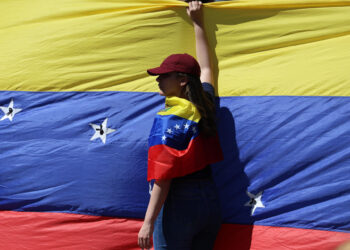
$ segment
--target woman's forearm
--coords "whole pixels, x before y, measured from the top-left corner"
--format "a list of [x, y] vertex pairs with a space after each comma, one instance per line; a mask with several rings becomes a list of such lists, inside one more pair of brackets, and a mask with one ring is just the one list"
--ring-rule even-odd
[[151, 239], [154, 228], [154, 223], [164, 203], [169, 191], [171, 180], [160, 180], [155, 182], [149, 203], [148, 205], [144, 222], [139, 232], [138, 237], [138, 243], [141, 248], [151, 248]]
[[196, 45], [196, 56], [200, 66], [201, 70], [201, 78], [200, 76], [202, 82], [208, 82], [213, 84], [213, 69], [212, 62], [210, 56], [210, 48], [208, 40], [205, 29], [203, 13], [202, 3], [197, 1], [189, 2], [189, 6], [187, 10], [188, 15], [189, 15], [193, 22], [195, 35]]
[[154, 184], [150, 199], [146, 213], [144, 221], [144, 223], [154, 224], [155, 221], [164, 203], [169, 191], [171, 180], [159, 180], [154, 183]]
[[201, 81], [204, 82], [208, 82], [213, 84], [213, 73], [211, 60], [210, 55], [210, 48], [208, 40], [206, 34], [204, 26], [204, 24], [198, 24], [194, 23], [194, 27], [196, 42], [196, 52], [197, 58], [201, 68]]

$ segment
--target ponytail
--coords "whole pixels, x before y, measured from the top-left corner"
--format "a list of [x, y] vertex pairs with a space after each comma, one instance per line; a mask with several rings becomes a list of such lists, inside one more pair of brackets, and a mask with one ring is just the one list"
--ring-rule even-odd
[[201, 115], [201, 119], [199, 123], [199, 127], [202, 133], [207, 136], [211, 136], [215, 135], [217, 131], [215, 119], [215, 104], [208, 95], [203, 89], [202, 84], [199, 78], [192, 75], [178, 72], [177, 75], [180, 77], [187, 77], [188, 81], [184, 88], [183, 87], [184, 94], [188, 100], [194, 104]]

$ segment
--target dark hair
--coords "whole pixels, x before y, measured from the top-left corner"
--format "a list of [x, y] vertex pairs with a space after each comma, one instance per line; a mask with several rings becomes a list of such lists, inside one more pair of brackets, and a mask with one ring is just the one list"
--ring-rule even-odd
[[211, 136], [216, 134], [217, 130], [216, 126], [215, 105], [212, 100], [204, 90], [201, 82], [199, 78], [195, 76], [189, 74], [177, 72], [178, 77], [187, 77], [188, 81], [183, 90], [186, 97], [190, 101], [195, 105], [201, 116], [201, 119], [199, 123], [199, 127], [203, 134], [207, 136]]

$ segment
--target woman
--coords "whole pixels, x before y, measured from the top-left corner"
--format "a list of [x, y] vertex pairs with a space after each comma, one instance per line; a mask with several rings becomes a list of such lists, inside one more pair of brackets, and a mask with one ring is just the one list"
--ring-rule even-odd
[[155, 250], [162, 249], [213, 249], [215, 239], [221, 224], [219, 203], [209, 164], [222, 160], [222, 154], [216, 131], [213, 78], [213, 72], [209, 52], [209, 47], [203, 23], [202, 8], [202, 2], [192, 1], [189, 5], [187, 12], [193, 22], [196, 40], [196, 50], [198, 62], [191, 56], [186, 54], [177, 54], [167, 57], [159, 67], [146, 71], [151, 75], [158, 75], [157, 79], [161, 95], [166, 96], [166, 109], [159, 112], [155, 119], [149, 140], [148, 175], [148, 180], [155, 180], [144, 222], [138, 236], [138, 243], [141, 248], [151, 248], [151, 238], [152, 232]]

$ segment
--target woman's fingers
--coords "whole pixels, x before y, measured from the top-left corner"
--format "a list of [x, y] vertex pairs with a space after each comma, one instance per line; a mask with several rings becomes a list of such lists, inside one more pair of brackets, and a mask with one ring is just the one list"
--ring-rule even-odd
[[138, 238], [138, 245], [141, 247], [139, 248], [144, 248], [143, 245], [141, 238]]
[[189, 10], [193, 11], [198, 10], [201, 8], [202, 4], [202, 2], [200, 1], [192, 1], [190, 2], [189, 3]]
[[140, 237], [138, 239], [138, 244], [140, 247], [141, 248], [146, 249], [150, 249], [151, 247], [151, 242], [149, 237], [146, 238]]
[[153, 229], [153, 225], [146, 223], [144, 223], [141, 228], [138, 234], [138, 245], [143, 249], [149, 249], [152, 247], [151, 236], [152, 238]]
[[146, 238], [145, 241], [145, 248], [148, 249], [150, 248], [150, 238]]
[[187, 8], [187, 12], [190, 13], [188, 12], [192, 12], [200, 10], [202, 6], [202, 2], [198, 1], [192, 1], [187, 4], [189, 4]]
[[189, 3], [190, 5], [190, 10], [193, 11], [195, 10], [195, 5], [196, 7], [195, 2], [196, 1], [193, 1]]
[[193, 22], [197, 24], [202, 25], [203, 19], [202, 6], [202, 2], [198, 1], [192, 1], [188, 3], [187, 12], [188, 16], [191, 18]]
[[193, 9], [196, 10], [198, 9], [198, 3], [200, 2], [196, 1], [191, 2], [193, 3]]
[[144, 249], [146, 247], [144, 241], [144, 239], [140, 238], [139, 239], [139, 244], [140, 248]]

